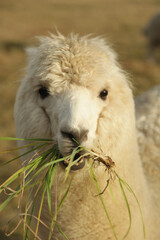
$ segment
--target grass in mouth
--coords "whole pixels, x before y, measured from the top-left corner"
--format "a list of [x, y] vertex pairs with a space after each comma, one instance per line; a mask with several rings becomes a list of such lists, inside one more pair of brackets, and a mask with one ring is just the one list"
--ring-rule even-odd
[[[38, 231], [40, 224], [47, 228], [49, 232], [49, 236], [48, 240], [50, 240], [54, 231], [55, 226], [65, 239], [69, 239], [60, 227], [56, 219], [59, 212], [69, 192], [73, 179], [71, 179], [66, 190], [61, 198], [55, 214], [52, 214], [51, 205], [51, 188], [54, 182], [57, 164], [64, 161], [68, 161], [68, 165], [65, 170], [64, 182], [65, 182], [72, 167], [77, 164], [80, 158], [84, 157], [89, 160], [90, 171], [94, 181], [97, 191], [97, 197], [99, 197], [108, 222], [113, 233], [114, 239], [119, 240], [108, 212], [107, 208], [103, 199], [103, 195], [109, 184], [110, 178], [106, 182], [106, 186], [101, 192], [94, 170], [94, 162], [98, 162], [105, 165], [109, 176], [113, 173], [118, 179], [120, 188], [127, 208], [129, 219], [129, 223], [128, 228], [122, 239], [123, 240], [128, 236], [132, 222], [132, 218], [130, 206], [127, 197], [126, 190], [128, 190], [134, 197], [137, 203], [142, 221], [143, 231], [145, 237], [145, 228], [141, 206], [135, 194], [131, 188], [116, 172], [114, 167], [115, 165], [110, 157], [106, 157], [97, 152], [86, 149], [79, 145], [78, 147], [74, 149], [71, 155], [66, 157], [62, 157], [59, 152], [57, 144], [51, 139], [23, 139], [2, 137], [0, 140], [7, 141], [24, 141], [29, 143], [21, 147], [8, 150], [1, 152], [0, 153], [3, 154], [17, 150], [24, 149], [28, 147], [32, 147], [32, 149], [4, 163], [0, 164], [0, 168], [5, 167], [12, 162], [23, 157], [23, 158], [29, 154], [33, 154], [33, 157], [23, 166], [13, 174], [0, 185], [0, 194], [6, 194], [6, 199], [0, 204], [0, 213], [8, 205], [13, 198], [18, 197], [19, 201], [18, 206], [22, 206], [24, 199], [24, 194], [26, 190], [29, 195], [27, 199], [25, 199], [25, 211], [21, 211], [19, 214], [19, 220], [17, 225], [11, 232], [5, 235], [9, 236], [15, 232], [22, 223], [24, 227], [23, 232], [23, 239], [28, 240], [32, 232], [34, 239], [42, 240], [38, 235]], [[48, 209], [50, 214], [51, 222], [50, 226], [41, 220], [41, 216], [43, 209], [44, 198], [47, 195]], [[39, 202], [39, 207], [38, 216], [35, 216], [34, 212], [37, 201]], [[84, 150], [85, 151], [84, 155], [74, 160], [75, 155]], [[20, 183], [14, 188], [12, 187], [15, 182]], [[33, 228], [32, 220], [36, 221], [35, 227]], [[35, 151], [39, 153], [35, 155]]]

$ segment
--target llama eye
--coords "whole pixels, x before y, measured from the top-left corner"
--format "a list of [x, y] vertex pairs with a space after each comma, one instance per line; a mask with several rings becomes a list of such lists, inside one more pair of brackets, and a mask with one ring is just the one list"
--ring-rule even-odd
[[49, 93], [47, 88], [43, 86], [41, 86], [41, 87], [38, 92], [39, 92], [41, 99], [44, 99], [49, 96]]
[[108, 91], [105, 89], [104, 89], [100, 92], [99, 96], [102, 100], [106, 100], [107, 94], [108, 96]]

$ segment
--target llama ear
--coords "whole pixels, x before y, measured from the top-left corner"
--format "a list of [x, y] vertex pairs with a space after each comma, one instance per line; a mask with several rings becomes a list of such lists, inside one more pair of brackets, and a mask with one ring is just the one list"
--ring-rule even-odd
[[38, 49], [35, 47], [29, 47], [25, 49], [26, 53], [28, 57], [28, 58], [29, 63], [32, 59], [33, 60], [37, 53]]

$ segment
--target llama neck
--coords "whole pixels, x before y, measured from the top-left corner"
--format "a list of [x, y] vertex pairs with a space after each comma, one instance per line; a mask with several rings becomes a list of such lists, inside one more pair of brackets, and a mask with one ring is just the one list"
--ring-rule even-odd
[[[105, 144], [100, 146], [102, 146], [101, 148], [105, 155], [110, 156], [115, 163], [115, 170], [118, 175], [122, 178], [128, 182], [128, 184], [134, 185], [137, 181], [141, 180], [141, 184], [143, 185], [147, 184], [145, 182], [145, 177], [143, 171], [142, 164], [140, 159], [137, 141], [136, 130], [136, 128], [133, 120], [133, 124], [129, 131], [121, 137], [120, 141], [117, 140], [117, 144], [116, 144], [112, 146], [112, 145], [106, 148]], [[140, 184], [137, 182], [137, 186], [138, 185]]]
[[146, 191], [146, 195], [147, 193], [147, 185], [145, 176], [143, 170], [141, 159], [140, 159], [138, 147], [136, 133], [136, 129], [134, 129], [134, 130], [128, 139], [127, 144], [124, 145], [124, 148], [122, 148], [117, 156], [115, 156], [115, 163], [116, 165], [115, 170], [120, 177], [126, 181], [138, 196], [139, 196], [143, 188], [144, 195]]

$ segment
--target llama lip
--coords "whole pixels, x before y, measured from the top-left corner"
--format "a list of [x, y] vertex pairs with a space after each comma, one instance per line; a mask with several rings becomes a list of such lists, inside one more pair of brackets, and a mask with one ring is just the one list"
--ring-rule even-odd
[[[74, 158], [74, 161], [79, 158], [81, 159], [77, 160], [79, 161], [75, 163], [71, 168], [71, 170], [78, 170], [82, 169], [85, 165], [85, 157], [82, 157], [80, 158], [81, 155], [78, 153], [77, 153]], [[70, 159], [69, 158], [67, 159], [62, 162], [63, 164], [63, 166], [67, 167], [69, 165]]]

